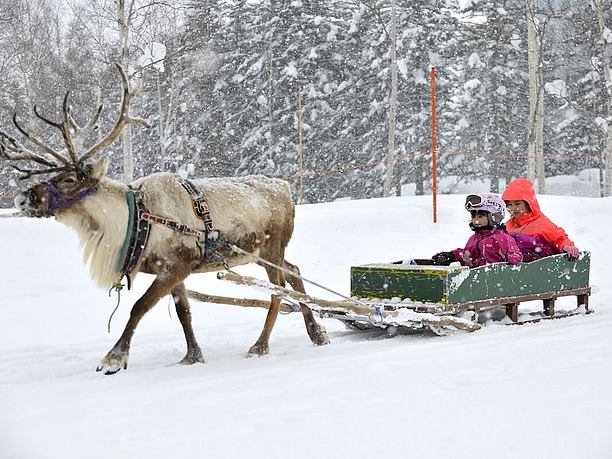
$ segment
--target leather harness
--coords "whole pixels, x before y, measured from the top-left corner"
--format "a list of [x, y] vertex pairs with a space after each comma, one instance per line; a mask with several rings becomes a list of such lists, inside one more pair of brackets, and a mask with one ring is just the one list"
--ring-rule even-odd
[[214, 229], [208, 204], [205, 195], [197, 190], [196, 186], [186, 179], [178, 178], [181, 184], [190, 195], [194, 212], [199, 219], [204, 222], [204, 230], [193, 229], [186, 225], [177, 221], [149, 213], [143, 201], [142, 191], [134, 190], [130, 186], [127, 193], [127, 199], [129, 214], [126, 236], [120, 259], [120, 274], [118, 279], [115, 283], [115, 287], [120, 287], [122, 277], [127, 277], [127, 288], [131, 289], [131, 275], [139, 263], [147, 243], [150, 231], [151, 223], [159, 224], [185, 235], [197, 238], [199, 248], [207, 261], [212, 261], [213, 254], [221, 240], [219, 231]]
[[206, 231], [210, 232], [214, 231], [212, 221], [210, 214], [210, 210], [205, 195], [199, 192], [193, 183], [186, 179], [178, 178], [181, 184], [191, 196], [194, 213], [204, 222]]
[[127, 195], [127, 199], [129, 212], [128, 225], [126, 236], [126, 241], [124, 244], [121, 257], [121, 268], [119, 278], [115, 283], [116, 287], [121, 284], [121, 279], [125, 276], [127, 280], [128, 291], [131, 287], [131, 275], [138, 264], [146, 246], [150, 230], [150, 223], [142, 217], [147, 211], [142, 199], [142, 193], [139, 191], [135, 191], [129, 187]]

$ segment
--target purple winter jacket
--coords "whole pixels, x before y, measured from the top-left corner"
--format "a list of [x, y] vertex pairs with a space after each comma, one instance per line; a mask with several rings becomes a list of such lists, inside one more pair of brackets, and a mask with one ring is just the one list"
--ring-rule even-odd
[[523, 256], [523, 262], [530, 262], [545, 257], [560, 253], [560, 252], [554, 245], [549, 242], [542, 236], [526, 234], [520, 232], [511, 235], [515, 240]]
[[458, 248], [453, 251], [456, 260], [462, 264], [471, 267], [476, 267], [485, 265], [489, 263], [506, 262], [514, 265], [523, 261], [523, 255], [514, 238], [508, 234], [503, 229], [497, 228], [493, 230], [481, 230], [474, 233], [468, 240], [464, 249]]

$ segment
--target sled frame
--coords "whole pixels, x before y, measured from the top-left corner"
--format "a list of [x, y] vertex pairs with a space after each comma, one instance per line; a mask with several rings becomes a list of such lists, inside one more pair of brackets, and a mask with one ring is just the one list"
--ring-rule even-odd
[[[415, 330], [429, 329], [439, 334], [442, 329], [449, 329], [473, 332], [480, 328], [480, 324], [457, 316], [465, 312], [474, 312], [476, 317], [479, 312], [504, 306], [506, 315], [510, 320], [509, 325], [538, 322], [547, 319], [556, 319], [593, 312], [589, 306], [590, 287], [576, 289], [483, 300], [450, 305], [444, 304], [430, 304], [405, 302], [395, 303], [368, 301], [353, 302], [348, 300], [336, 301], [325, 300], [277, 286], [256, 278], [240, 275], [234, 272], [228, 272], [217, 275], [220, 279], [265, 290], [281, 296], [285, 299], [280, 308], [281, 312], [289, 313], [298, 309], [299, 304], [304, 304], [321, 317], [339, 320], [354, 328], [360, 329], [396, 327], [409, 328]], [[214, 295], [188, 290], [188, 295], [197, 301], [246, 307], [269, 308], [269, 301], [249, 298], [238, 298]], [[539, 315], [530, 312], [528, 320], [519, 320], [519, 305], [523, 302], [540, 300], [543, 302], [543, 314]], [[577, 296], [577, 310], [559, 312], [555, 311], [555, 299], [565, 296]], [[413, 312], [414, 316], [401, 315], [402, 310]]]

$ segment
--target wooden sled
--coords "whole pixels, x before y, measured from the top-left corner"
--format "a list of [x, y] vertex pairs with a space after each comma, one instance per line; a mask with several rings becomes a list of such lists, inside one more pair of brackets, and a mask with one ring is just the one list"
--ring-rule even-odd
[[[229, 272], [218, 273], [220, 279], [251, 286], [282, 296], [286, 301], [280, 305], [283, 312], [295, 311], [304, 304], [320, 316], [341, 320], [350, 327], [358, 329], [399, 327], [415, 330], [430, 330], [440, 335], [456, 330], [471, 332], [481, 328], [479, 320], [488, 311], [502, 309], [505, 324], [518, 324], [590, 313], [589, 298], [591, 291], [589, 284], [590, 252], [582, 252], [578, 260], [572, 261], [562, 254], [512, 266], [506, 263], [493, 264], [471, 269], [461, 266], [438, 266], [423, 264], [409, 264], [387, 263], [351, 267], [351, 299], [336, 301], [324, 300], [271, 284], [266, 281]], [[189, 289], [188, 296], [199, 301], [242, 306], [268, 308], [270, 303], [264, 300], [242, 299], [203, 294]], [[577, 296], [577, 308], [571, 311], [555, 311], [555, 300], [563, 296]], [[522, 302], [541, 300], [543, 307], [541, 312], [520, 313], [519, 306]]]

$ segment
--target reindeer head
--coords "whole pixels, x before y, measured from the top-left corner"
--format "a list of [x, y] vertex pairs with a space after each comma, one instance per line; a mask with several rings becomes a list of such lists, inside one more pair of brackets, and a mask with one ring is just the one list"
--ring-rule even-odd
[[[40, 182], [15, 197], [15, 206], [28, 215], [36, 217], [51, 217], [59, 210], [69, 206], [95, 192], [98, 183], [106, 173], [108, 166], [107, 155], [92, 163], [88, 162], [110, 146], [119, 136], [126, 124], [139, 124], [150, 127], [144, 119], [129, 117], [129, 105], [134, 94], [131, 90], [125, 71], [117, 64], [120, 75], [123, 89], [119, 115], [111, 131], [93, 145], [81, 152], [84, 139], [98, 128], [98, 122], [103, 106], [98, 107], [92, 120], [85, 126], [79, 126], [70, 112], [69, 99], [69, 92], [65, 95], [62, 107], [62, 119], [59, 123], [42, 116], [34, 105], [34, 115], [45, 123], [60, 130], [65, 146], [65, 150], [57, 151], [23, 128], [17, 120], [16, 113], [13, 117], [13, 122], [18, 131], [41, 152], [32, 151], [4, 132], [0, 130], [0, 156], [10, 161], [25, 163], [30, 168], [13, 167], [24, 174], [21, 179], [43, 174], [55, 174], [48, 180]], [[35, 169], [31, 167], [35, 164], [43, 166]]]
[[109, 161], [108, 156], [104, 156], [93, 164], [86, 164], [81, 170], [69, 170], [56, 174], [48, 180], [39, 183], [22, 192], [15, 197], [15, 207], [28, 216], [37, 217], [53, 217], [57, 211], [80, 201], [96, 191], [97, 186], [100, 180], [106, 173]]

